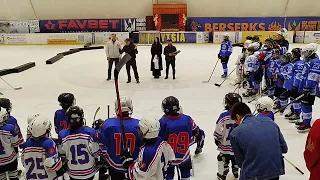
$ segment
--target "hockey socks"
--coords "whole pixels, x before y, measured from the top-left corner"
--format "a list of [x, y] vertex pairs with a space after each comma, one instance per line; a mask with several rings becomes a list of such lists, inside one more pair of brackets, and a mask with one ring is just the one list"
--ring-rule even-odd
[[228, 67], [226, 63], [222, 63], [222, 66], [225, 77], [226, 76], [228, 75]]

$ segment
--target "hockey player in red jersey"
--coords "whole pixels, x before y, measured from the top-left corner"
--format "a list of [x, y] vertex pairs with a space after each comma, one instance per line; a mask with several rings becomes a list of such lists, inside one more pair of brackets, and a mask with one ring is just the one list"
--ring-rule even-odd
[[306, 166], [310, 172], [310, 175], [309, 180], [319, 180], [320, 176], [320, 162], [319, 164], [320, 158], [320, 119], [319, 119], [315, 121], [308, 135], [306, 142], [304, 154], [304, 158], [305, 160]]

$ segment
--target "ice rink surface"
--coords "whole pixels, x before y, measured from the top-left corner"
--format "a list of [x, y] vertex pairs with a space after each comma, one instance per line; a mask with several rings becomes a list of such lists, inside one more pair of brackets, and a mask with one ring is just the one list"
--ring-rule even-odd
[[[86, 51], [67, 56], [52, 65], [46, 65], [45, 61], [59, 53], [78, 46], [0, 46], [0, 56], [1, 69], [10, 68], [29, 62], [36, 62], [36, 67], [21, 73], [7, 75], [1, 77], [16, 87], [22, 86], [24, 89], [15, 91], [8, 87], [4, 82], [0, 81], [0, 92], [4, 93], [3, 97], [10, 98], [13, 105], [12, 115], [16, 117], [25, 138], [27, 126], [26, 120], [28, 115], [36, 113], [45, 115], [53, 120], [54, 113], [59, 107], [57, 100], [58, 95], [63, 92], [70, 92], [74, 93], [78, 105], [84, 109], [87, 125], [91, 126], [94, 112], [100, 105], [101, 109], [97, 117], [107, 118], [107, 105], [111, 105], [111, 112], [114, 113], [114, 106], [115, 94], [114, 81], [106, 81], [107, 75], [107, 61], [103, 50]], [[213, 133], [218, 116], [223, 110], [222, 100], [225, 94], [236, 89], [231, 84], [235, 77], [235, 73], [220, 88], [213, 85], [221, 82], [222, 67], [219, 63], [210, 83], [201, 83], [208, 79], [215, 63], [220, 45], [191, 45], [174, 44], [182, 52], [177, 56], [176, 65], [176, 81], [170, 75], [168, 80], [164, 79], [164, 70], [160, 79], [153, 79], [150, 69], [151, 55], [150, 50], [151, 46], [138, 46], [137, 64], [141, 83], [126, 84], [126, 71], [124, 66], [120, 74], [120, 94], [130, 96], [133, 101], [134, 110], [133, 117], [152, 116], [158, 118], [162, 117], [161, 102], [166, 96], [173, 95], [179, 99], [185, 113], [191, 116], [195, 121], [206, 133], [205, 147], [202, 154], [193, 158], [195, 171], [195, 176], [190, 179], [205, 180], [211, 180], [216, 179], [218, 152], [214, 143]], [[301, 175], [289, 164], [285, 162], [286, 174], [280, 179], [289, 180], [307, 180], [309, 175], [304, 162], [303, 153], [307, 134], [299, 134], [293, 124], [288, 123], [281, 115], [277, 114], [276, 121], [284, 135], [289, 147], [289, 151], [285, 156], [300, 168], [306, 175]], [[229, 62], [229, 72], [235, 67], [235, 62], [242, 49], [235, 47]], [[320, 118], [319, 106], [319, 99], [317, 99], [314, 108], [313, 119]], [[305, 45], [294, 44], [289, 48], [300, 47]], [[229, 173], [228, 180], [233, 180], [233, 176]], [[254, 102], [249, 105], [254, 110]], [[53, 137], [57, 136], [52, 128]], [[193, 153], [195, 147], [191, 147]]]

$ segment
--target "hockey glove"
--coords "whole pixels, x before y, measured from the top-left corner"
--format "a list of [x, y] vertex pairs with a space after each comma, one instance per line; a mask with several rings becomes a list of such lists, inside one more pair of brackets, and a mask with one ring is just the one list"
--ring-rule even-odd
[[264, 59], [266, 56], [265, 52], [262, 52], [258, 54], [257, 59], [261, 61], [264, 61]]
[[219, 140], [215, 139], [215, 143], [218, 147], [221, 143]]
[[218, 59], [221, 59], [222, 57], [219, 53], [218, 55]]
[[98, 156], [100, 157], [96, 157], [95, 160], [96, 168], [99, 169], [104, 166], [105, 163], [104, 158], [103, 156]]
[[312, 89], [307, 87], [306, 86], [303, 90], [303, 93], [306, 98], [308, 96], [311, 95], [312, 91]]
[[120, 160], [124, 168], [124, 169], [128, 169], [130, 165], [134, 162], [132, 155], [129, 148], [127, 149], [122, 151], [120, 155]]

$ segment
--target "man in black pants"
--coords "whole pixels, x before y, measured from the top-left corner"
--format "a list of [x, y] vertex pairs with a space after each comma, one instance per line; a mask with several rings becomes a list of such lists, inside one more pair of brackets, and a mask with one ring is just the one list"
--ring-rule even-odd
[[112, 34], [111, 39], [112, 40], [108, 41], [105, 47], [105, 50], [108, 62], [108, 76], [107, 81], [111, 80], [111, 74], [113, 63], [114, 61], [115, 63], [115, 67], [119, 61], [119, 59], [120, 55], [119, 50], [121, 46], [121, 44], [117, 39], [116, 34]]
[[172, 45], [172, 41], [173, 40], [169, 39], [167, 40], [168, 44], [164, 49], [164, 53], [166, 62], [166, 74], [165, 79], [168, 79], [169, 68], [170, 64], [172, 67], [173, 79], [175, 79], [175, 56], [177, 55], [176, 52], [177, 51], [176, 47]]
[[132, 58], [126, 63], [126, 67], [128, 79], [127, 83], [130, 83], [131, 81], [130, 67], [131, 65], [134, 72], [134, 75], [137, 83], [140, 83], [139, 79], [138, 70], [137, 72], [136, 58], [136, 54], [138, 54], [137, 46], [136, 46], [130, 41], [132, 40], [128, 38], [125, 40], [126, 44], [120, 51], [121, 55], [124, 52], [129, 54]]

